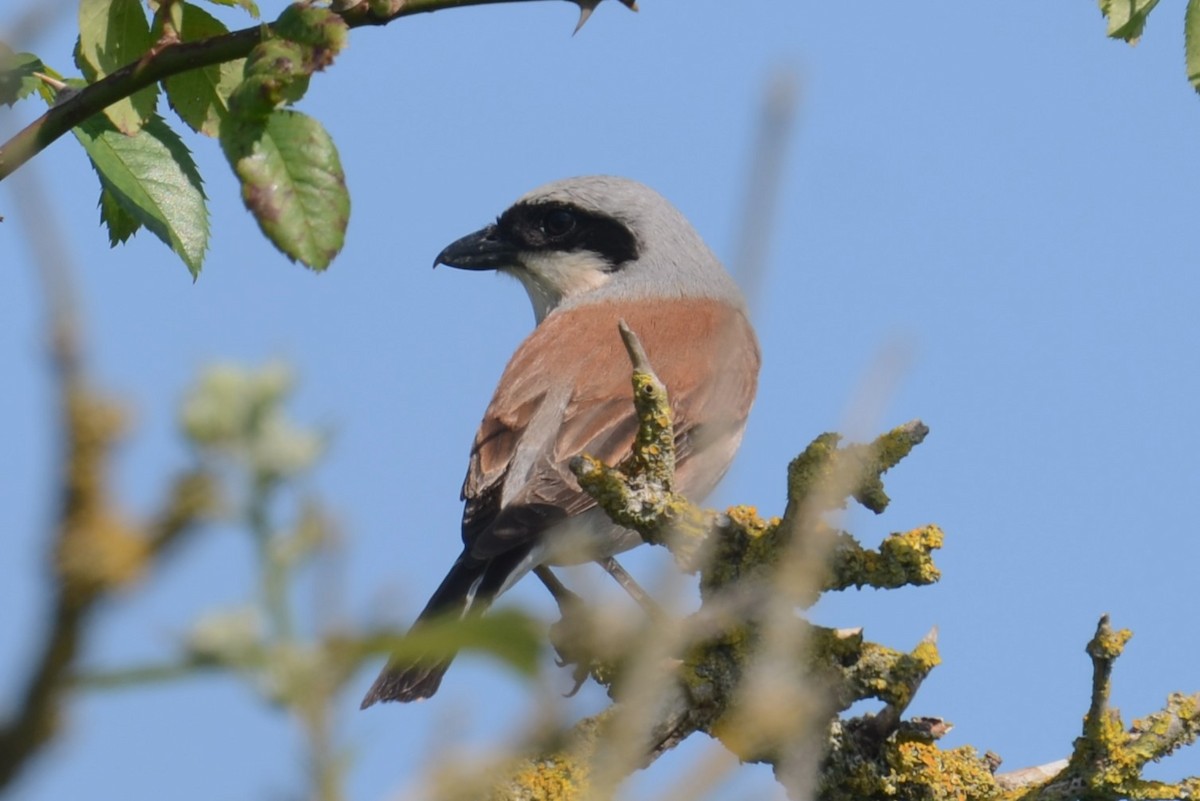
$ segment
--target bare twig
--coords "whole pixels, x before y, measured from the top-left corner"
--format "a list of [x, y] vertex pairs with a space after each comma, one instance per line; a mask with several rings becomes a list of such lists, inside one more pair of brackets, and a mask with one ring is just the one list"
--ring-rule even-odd
[[1042, 765], [1023, 768], [999, 774], [995, 777], [997, 786], [1004, 791], [1016, 790], [1049, 781], [1062, 772], [1068, 766], [1068, 761], [1063, 759]]
[[144, 533], [125, 523], [115, 507], [108, 488], [109, 452], [124, 426], [119, 408], [90, 391], [83, 374], [78, 317], [71, 291], [68, 258], [55, 231], [54, 212], [31, 173], [26, 175], [21, 187], [22, 208], [46, 300], [46, 324], [51, 366], [56, 380], [64, 448], [60, 477], [58, 517], [53, 535], [54, 571], [53, 609], [50, 624], [12, 715], [0, 725], [0, 788], [10, 783], [29, 759], [57, 732], [64, 697], [87, 623], [101, 601], [115, 588], [135, 579], [147, 565], [200, 520], [212, 501], [212, 487], [206, 476], [195, 471], [178, 478], [159, 514]]
[[791, 136], [794, 130], [800, 94], [798, 77], [793, 69], [779, 68], [770, 75], [765, 86], [758, 122], [758, 131], [752, 147], [736, 247], [731, 262], [732, 272], [738, 278], [750, 306], [754, 308], [761, 293], [775, 216]]
[[626, 592], [643, 610], [652, 621], [663, 622], [667, 619], [662, 608], [612, 556], [596, 561]]
[[[79, 375], [78, 346], [75, 329], [77, 323], [68, 275], [67, 254], [59, 237], [52, 235], [54, 213], [35, 175], [25, 175], [20, 188], [23, 200], [20, 220], [24, 221], [46, 304], [45, 318], [50, 361], [58, 384], [60, 408], [69, 451], [62, 473], [64, 481], [59, 519], [58, 540], [65, 538], [68, 521], [82, 508], [95, 500], [86, 489], [97, 465], [92, 458], [97, 450], [85, 446], [99, 444], [101, 454], [113, 434], [113, 419], [101, 425], [106, 415], [98, 408], [94, 426], [84, 426], [87, 416], [76, 398]], [[15, 712], [0, 728], [0, 788], [12, 781], [23, 763], [54, 734], [57, 713], [56, 695], [76, 654], [83, 619], [89, 605], [60, 585], [53, 601], [52, 623], [27, 680]]]

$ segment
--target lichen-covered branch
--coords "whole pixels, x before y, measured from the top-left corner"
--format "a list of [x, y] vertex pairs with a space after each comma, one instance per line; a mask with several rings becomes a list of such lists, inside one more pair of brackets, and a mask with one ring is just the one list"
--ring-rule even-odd
[[1084, 722], [1082, 735], [1075, 740], [1073, 753], [1060, 770], [1050, 777], [1031, 776], [1028, 784], [1016, 785], [1015, 780], [1025, 778], [1024, 772], [998, 777], [998, 783], [1012, 791], [1006, 798], [1028, 801], [1059, 801], [1063, 799], [1179, 799], [1200, 797], [1200, 778], [1189, 778], [1175, 784], [1141, 779], [1141, 772], [1147, 763], [1163, 758], [1179, 748], [1195, 742], [1200, 733], [1200, 693], [1189, 696], [1176, 693], [1170, 696], [1166, 707], [1126, 728], [1119, 711], [1109, 706], [1113, 665], [1132, 635], [1128, 629], [1113, 630], [1106, 614], [1099, 621], [1095, 635], [1086, 647], [1093, 664], [1091, 702]]
[[[1166, 784], [1140, 779], [1143, 765], [1195, 740], [1200, 729], [1200, 696], [1172, 695], [1165, 708], [1125, 729], [1117, 712], [1108, 708], [1111, 668], [1129, 635], [1102, 624], [1089, 648], [1095, 667], [1091, 708], [1070, 761], [996, 775], [999, 757], [967, 747], [943, 751], [936, 742], [952, 725], [938, 717], [903, 720], [904, 711], [939, 658], [934, 631], [907, 654], [865, 640], [860, 632], [813, 627], [794, 614], [779, 620], [776, 597], [796, 555], [820, 554], [826, 567], [808, 593], [787, 600], [810, 601], [821, 591], [867, 586], [892, 587], [932, 583], [940, 576], [930, 554], [942, 544], [943, 532], [933, 524], [888, 536], [878, 550], [868, 549], [824, 520], [823, 513], [841, 508], [849, 497], [878, 513], [889, 503], [880, 478], [929, 433], [919, 421], [899, 427], [867, 445], [842, 445], [837, 435], [822, 435], [789, 466], [787, 510], [781, 519], [762, 520], [753, 508], [735, 507], [722, 514], [696, 508], [671, 491], [670, 408], [665, 393], [627, 331], [623, 333], [634, 367], [635, 402], [641, 426], [634, 456], [614, 468], [585, 457], [573, 465], [580, 482], [614, 520], [638, 530], [648, 542], [666, 545], [684, 565], [700, 571], [703, 604], [697, 613], [675, 624], [678, 662], [643, 727], [646, 732], [670, 731], [670, 738], [643, 740], [641, 759], [647, 762], [695, 731], [709, 732], [743, 760], [768, 762], [793, 796], [809, 792], [793, 783], [797, 748], [824, 750], [815, 796], [824, 800], [875, 798], [1002, 800], [1033, 799], [1187, 798], [1200, 792], [1198, 779]], [[622, 705], [636, 643], [625, 643], [626, 650], [611, 657], [592, 653], [594, 675]], [[590, 784], [572, 779], [562, 793], [529, 796], [526, 782], [508, 783], [512, 798], [573, 798]], [[590, 775], [584, 762], [563, 773], [564, 754], [551, 750], [534, 761], [576, 779]], [[859, 700], [882, 699], [882, 710], [847, 720], [838, 716]], [[769, 636], [795, 647], [780, 661]], [[811, 726], [827, 728], [815, 746]], [[816, 693], [822, 704], [804, 704]], [[630, 759], [628, 771], [642, 763]]]
[[999, 759], [966, 747], [944, 752], [935, 745], [936, 736], [915, 735], [903, 725], [882, 740], [871, 728], [870, 716], [837, 723], [832, 727], [829, 752], [823, 767], [818, 797], [830, 801], [890, 796], [929, 799], [969, 799], [973, 801], [1079, 801], [1131, 799], [1181, 799], [1198, 797], [1200, 781], [1194, 777], [1175, 783], [1149, 781], [1139, 778], [1145, 763], [1164, 757], [1183, 745], [1194, 742], [1200, 730], [1197, 713], [1200, 696], [1171, 695], [1167, 707], [1126, 729], [1117, 711], [1108, 707], [1112, 666], [1129, 636], [1129, 631], [1112, 631], [1105, 616], [1087, 649], [1093, 660], [1092, 702], [1070, 759], [993, 775]]
[[882, 484], [882, 475], [908, 455], [930, 433], [927, 426], [918, 419], [896, 428], [867, 445], [859, 444], [841, 445], [841, 436], [829, 432], [820, 436], [788, 465], [788, 503], [784, 515], [785, 526], [791, 524], [804, 509], [811, 515], [843, 507], [846, 499], [852, 497], [866, 508], [878, 514], [883, 512], [889, 501]]
[[[789, 541], [796, 536], [799, 510], [817, 496], [828, 500], [831, 485], [843, 493], [826, 508], [838, 508], [852, 496], [874, 511], [881, 513], [888, 503], [880, 478], [927, 436], [929, 427], [915, 420], [884, 434], [869, 445], [838, 446], [838, 435], [822, 434], [788, 468], [788, 513], [782, 518], [764, 522], [751, 507], [733, 507], [723, 514], [700, 508], [672, 490], [674, 463], [673, 417], [666, 390], [646, 358], [637, 337], [622, 322], [620, 330], [633, 366], [634, 405], [640, 423], [633, 453], [623, 464], [612, 468], [585, 453], [570, 464], [580, 484], [616, 522], [639, 532], [647, 542], [667, 546], [685, 570], [702, 570], [702, 591], [709, 592], [773, 569]], [[942, 544], [942, 530], [932, 525], [888, 537], [877, 552], [864, 548], [845, 532], [835, 532], [817, 520], [808, 520], [807, 537], [831, 540], [828, 589], [869, 586], [884, 588], [935, 582], [940, 575], [930, 556]], [[851, 482], [838, 482], [836, 477], [849, 473]]]
[[869, 586], [880, 589], [892, 589], [904, 586], [920, 586], [934, 583], [940, 579], [940, 572], [932, 560], [932, 552], [943, 545], [944, 535], [939, 527], [931, 524], [900, 533], [894, 533], [885, 538], [877, 550], [865, 548], [846, 532], [839, 532], [830, 557], [825, 590], [839, 590]]
[[[626, 773], [644, 767], [698, 731], [716, 737], [743, 760], [783, 764], [791, 759], [788, 749], [808, 747], [808, 740], [777, 741], [768, 736], [775, 728], [772, 720], [759, 714], [748, 715], [735, 705], [743, 678], [758, 654], [758, 627], [751, 623], [737, 623], [717, 633], [707, 610], [703, 609], [675, 625], [678, 629], [698, 633], [679, 654], [675, 670], [657, 683], [651, 708], [622, 700], [626, 685], [646, 679], [625, 674], [631, 655], [623, 655], [623, 664], [600, 673], [600, 679], [619, 700], [602, 715], [582, 721], [548, 748], [505, 769], [504, 778], [493, 790], [493, 799], [559, 799], [583, 797], [596, 790], [594, 762], [605, 749], [604, 727], [615, 728], [623, 718], [641, 724], [631, 736], [627, 729], [621, 740], [636, 739], [639, 750], [625, 763]], [[795, 625], [802, 628], [809, 647], [794, 656], [793, 664], [804, 667], [787, 678], [822, 687], [832, 715], [865, 698], [881, 698], [887, 705], [879, 715], [858, 720], [858, 742], [880, 742], [894, 729], [903, 729], [897, 719], [939, 658], [931, 636], [907, 654], [865, 641], [858, 631], [845, 632], [815, 627], [797, 618]], [[801, 710], [777, 708], [776, 714], [795, 721]], [[453, 792], [443, 797], [471, 797]]]
[[200, 471], [187, 472], [176, 480], [157, 515], [146, 525], [131, 524], [117, 509], [108, 486], [110, 453], [121, 432], [123, 423], [120, 408], [91, 392], [83, 378], [73, 319], [68, 318], [66, 304], [52, 300], [51, 336], [65, 450], [61, 471], [60, 504], [53, 538], [54, 582], [51, 622], [12, 715], [0, 725], [0, 788], [9, 784], [32, 755], [54, 736], [62, 717], [62, 705], [84, 632], [94, 611], [105, 597], [139, 577], [158, 556], [201, 522], [213, 507], [214, 488], [210, 476]]
[[[673, 437], [669, 399], [631, 331], [621, 329], [633, 366], [634, 401], [640, 425], [633, 455], [619, 466], [607, 466], [585, 455], [571, 465], [579, 481], [615, 521], [639, 531], [648, 542], [667, 546], [685, 568], [700, 571], [703, 605], [697, 613], [675, 624], [677, 669], [654, 697], [666, 700], [645, 723], [646, 731], [670, 732], [670, 737], [647, 738], [641, 758], [648, 761], [697, 730], [717, 737], [742, 758], [783, 766], [795, 763], [797, 750], [812, 747], [811, 726], [797, 724], [805, 715], [781, 702], [784, 697], [803, 698], [808, 687], [821, 686], [824, 699], [813, 711], [817, 720], [830, 718], [862, 698], [882, 698], [887, 706], [863, 728], [881, 739], [900, 727], [901, 713], [939, 657], [931, 636], [908, 655], [865, 641], [859, 632], [836, 632], [811, 625], [791, 614], [781, 622], [770, 615], [772, 588], [795, 543], [818, 527], [838, 546], [829, 550], [828, 588], [932, 582], [939, 576], [929, 554], [941, 544], [941, 531], [932, 525], [892, 536], [878, 552], [861, 547], [848, 533], [832, 531], [811, 509], [840, 507], [846, 497], [863, 497], [879, 511], [887, 504], [879, 478], [928, 433], [920, 422], [900, 427], [871, 445], [839, 448], [833, 435], [822, 436], [794, 463], [789, 475], [789, 518], [764, 520], [751, 507], [733, 507], [723, 514], [701, 509], [672, 491]], [[798, 644], [774, 677], [781, 683], [773, 711], [761, 712], [763, 700], [746, 697], [743, 682], [763, 656], [767, 636], [780, 636], [781, 641]], [[637, 661], [628, 653], [590, 654], [594, 675], [619, 700], [638, 679], [629, 666]], [[832, 480], [844, 487], [842, 498], [832, 502], [808, 503], [818, 492], [828, 496]], [[667, 631], [646, 638], [658, 644]], [[560, 756], [542, 761], [560, 766]], [[641, 764], [630, 760], [629, 771]]]
[[700, 549], [717, 519], [714, 514], [696, 508], [687, 499], [673, 491], [675, 461], [673, 415], [665, 387], [654, 372], [636, 335], [621, 320], [619, 330], [634, 368], [632, 377], [634, 406], [640, 424], [631, 456], [619, 467], [610, 467], [586, 454], [572, 459], [571, 468], [582, 487], [597, 500], [614, 521], [639, 532], [648, 542], [667, 545], [685, 570], [694, 571], [700, 567]]

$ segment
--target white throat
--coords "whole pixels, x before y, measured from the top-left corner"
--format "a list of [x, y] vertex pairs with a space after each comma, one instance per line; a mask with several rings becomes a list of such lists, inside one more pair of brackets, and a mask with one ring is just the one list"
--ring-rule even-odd
[[597, 289], [612, 279], [611, 267], [604, 259], [592, 252], [582, 250], [571, 252], [534, 253], [522, 254], [522, 266], [504, 270], [522, 283], [531, 301], [538, 324], [564, 300]]

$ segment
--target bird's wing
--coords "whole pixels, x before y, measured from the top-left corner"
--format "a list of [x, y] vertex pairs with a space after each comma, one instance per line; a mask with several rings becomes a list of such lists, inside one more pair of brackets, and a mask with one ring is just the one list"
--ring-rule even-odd
[[[551, 525], [595, 506], [594, 500], [580, 489], [568, 465], [572, 457], [585, 452], [613, 466], [630, 454], [637, 427], [630, 380], [631, 368], [616, 327], [623, 318], [640, 338], [657, 373], [667, 387], [675, 417], [677, 486], [683, 494], [705, 495], [725, 471], [737, 445], [755, 391], [759, 357], [753, 333], [741, 312], [712, 301], [673, 301], [687, 309], [674, 308], [670, 324], [662, 319], [662, 303], [598, 304], [551, 313], [526, 340], [510, 360], [476, 437], [464, 486], [463, 540], [471, 556], [487, 559], [526, 542]], [[693, 458], [703, 450], [708, 460]]]

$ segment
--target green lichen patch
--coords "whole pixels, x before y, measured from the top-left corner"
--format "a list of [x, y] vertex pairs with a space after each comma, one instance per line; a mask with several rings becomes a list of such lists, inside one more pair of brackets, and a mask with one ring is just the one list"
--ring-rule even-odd
[[919, 586], [934, 583], [940, 578], [940, 572], [932, 560], [932, 551], [941, 548], [945, 535], [936, 525], [928, 525], [905, 532], [888, 535], [877, 551], [864, 548], [849, 534], [840, 531], [832, 551], [827, 589], [838, 590], [855, 587], [869, 586], [882, 589], [913, 585]]

